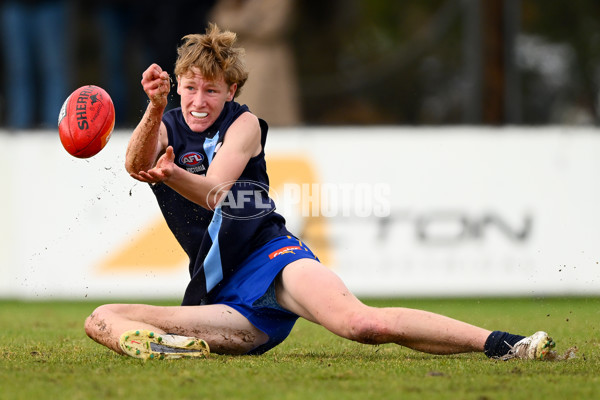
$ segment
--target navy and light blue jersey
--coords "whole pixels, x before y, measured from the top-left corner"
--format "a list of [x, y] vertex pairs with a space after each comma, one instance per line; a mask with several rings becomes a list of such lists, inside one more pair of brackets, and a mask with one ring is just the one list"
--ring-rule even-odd
[[[265, 121], [260, 120], [262, 150], [260, 154], [250, 159], [241, 175], [215, 210], [208, 210], [188, 200], [162, 182], [151, 186], [168, 226], [190, 259], [189, 270], [191, 279], [183, 298], [182, 305], [203, 305], [208, 293], [218, 288], [223, 279], [235, 273], [239, 265], [254, 251], [274, 238], [290, 234], [285, 227], [285, 219], [275, 211], [275, 205], [268, 195], [269, 182], [266, 170], [264, 151], [268, 127]], [[210, 128], [200, 133], [190, 130], [184, 119], [181, 108], [176, 108], [164, 114], [163, 119], [168, 135], [168, 143], [174, 150], [176, 165], [194, 174], [204, 175], [223, 141], [228, 129], [239, 116], [248, 111], [248, 107], [234, 102], [227, 102], [220, 116]]]

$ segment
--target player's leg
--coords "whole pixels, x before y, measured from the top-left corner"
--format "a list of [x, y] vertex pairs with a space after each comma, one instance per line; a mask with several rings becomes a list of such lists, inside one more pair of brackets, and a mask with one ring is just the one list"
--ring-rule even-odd
[[234, 309], [225, 305], [183, 306], [162, 307], [137, 304], [108, 304], [97, 308], [85, 321], [85, 330], [89, 337], [96, 341], [121, 354], [123, 353], [119, 343], [121, 335], [125, 332], [132, 330], [148, 330], [160, 335], [166, 333], [201, 338], [207, 342], [212, 352], [223, 354], [244, 354], [267, 341], [267, 335], [255, 327], [242, 315]]
[[278, 277], [276, 289], [278, 302], [285, 308], [311, 321], [318, 323], [339, 336], [364, 343], [372, 344], [395, 343], [420, 351], [437, 354], [447, 354], [479, 351], [483, 351], [485, 342], [491, 332], [487, 330], [437, 314], [419, 310], [403, 308], [375, 308], [364, 305], [349, 291], [337, 275], [315, 260], [301, 259], [289, 264]]

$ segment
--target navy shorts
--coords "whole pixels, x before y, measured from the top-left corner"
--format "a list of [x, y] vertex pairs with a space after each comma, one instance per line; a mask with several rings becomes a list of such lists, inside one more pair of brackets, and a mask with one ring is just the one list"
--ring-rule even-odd
[[290, 236], [284, 236], [273, 239], [254, 252], [243, 262], [239, 270], [208, 295], [208, 304], [225, 304], [237, 310], [249, 320], [253, 325], [269, 336], [268, 342], [252, 350], [247, 354], [261, 354], [280, 344], [290, 333], [298, 317], [297, 315], [282, 308], [276, 301], [274, 280], [284, 267], [296, 260], [306, 258], [318, 260], [309, 248], [299, 240]]

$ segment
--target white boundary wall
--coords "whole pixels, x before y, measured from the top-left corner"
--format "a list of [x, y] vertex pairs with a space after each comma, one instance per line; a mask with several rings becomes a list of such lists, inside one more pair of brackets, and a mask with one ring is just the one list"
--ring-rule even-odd
[[[267, 146], [269, 169], [278, 169], [289, 160], [304, 160], [293, 168], [297, 185], [317, 183], [323, 192], [333, 188], [345, 208], [314, 209], [310, 217], [319, 222], [320, 236], [307, 237], [308, 244], [328, 254], [324, 257], [355, 293], [363, 296], [600, 295], [600, 133], [593, 129], [559, 127], [490, 129], [465, 127], [447, 128], [361, 127], [272, 129]], [[62, 149], [56, 132], [22, 132], [17, 135], [0, 131], [2, 188], [0, 234], [0, 298], [121, 298], [180, 297], [187, 283], [187, 262], [170, 243], [163, 247], [145, 236], [161, 221], [159, 209], [148, 187], [131, 179], [122, 168], [128, 132], [115, 132], [107, 147], [97, 156], [87, 160], [73, 159]], [[278, 187], [279, 209], [286, 214], [293, 232], [307, 232], [307, 218], [294, 203], [289, 186]], [[362, 203], [374, 187], [384, 188], [374, 202], [384, 206], [378, 214]], [[339, 197], [340, 191], [355, 199], [353, 203]]]

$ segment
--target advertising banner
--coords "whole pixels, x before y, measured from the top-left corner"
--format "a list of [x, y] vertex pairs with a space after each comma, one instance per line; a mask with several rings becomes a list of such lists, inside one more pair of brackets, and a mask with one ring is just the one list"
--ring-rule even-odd
[[[501, 128], [312, 127], [288, 129], [271, 129], [266, 149], [271, 195], [290, 230], [309, 245], [322, 262], [339, 274], [358, 296], [470, 296], [600, 294], [600, 246], [600, 135], [592, 128]], [[189, 278], [187, 258], [168, 229], [148, 185], [130, 178], [122, 165], [129, 133], [116, 131], [103, 152], [90, 159], [75, 159], [64, 151], [55, 132], [0, 133], [0, 146], [5, 152], [0, 160], [4, 181], [0, 203], [3, 215], [0, 231], [0, 297], [36, 299], [138, 298], [180, 298]]]

